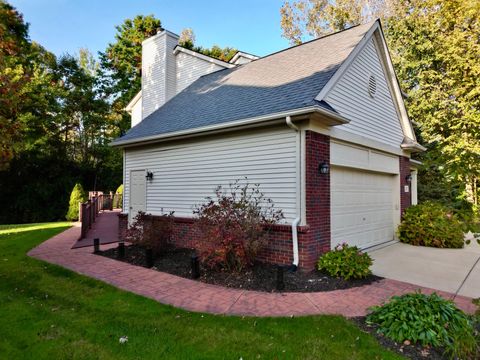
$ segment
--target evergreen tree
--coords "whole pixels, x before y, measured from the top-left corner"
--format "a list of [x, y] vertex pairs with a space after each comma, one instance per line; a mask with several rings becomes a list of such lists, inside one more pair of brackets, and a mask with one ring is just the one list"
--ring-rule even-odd
[[79, 204], [84, 202], [88, 200], [88, 196], [79, 182], [74, 187], [72, 191], [70, 196], [69, 207], [68, 211], [66, 215], [66, 219], [70, 221], [75, 221], [79, 220]]

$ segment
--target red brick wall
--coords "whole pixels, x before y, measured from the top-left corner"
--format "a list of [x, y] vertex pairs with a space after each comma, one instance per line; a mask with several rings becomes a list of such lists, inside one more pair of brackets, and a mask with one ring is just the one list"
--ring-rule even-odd
[[319, 169], [319, 164], [326, 163], [330, 166], [330, 137], [310, 131], [306, 131], [306, 159], [305, 163], [306, 185], [306, 222], [310, 229], [309, 239], [303, 245], [304, 264], [308, 267], [312, 267], [321, 254], [330, 250], [331, 237], [330, 230], [330, 174], [320, 174]]
[[[411, 205], [411, 184], [407, 182], [406, 177], [411, 174], [410, 167], [410, 161], [408, 157], [399, 156], [400, 172], [400, 196], [401, 210], [401, 214], [403, 214], [404, 210]], [[410, 190], [406, 193], [404, 189], [407, 184]]]
[[[264, 262], [287, 265], [292, 263], [293, 259], [292, 239], [291, 226], [287, 225], [276, 225], [271, 227], [267, 245], [259, 255], [258, 260]], [[174, 227], [171, 243], [176, 247], [183, 248], [195, 248], [198, 240], [198, 234], [195, 228], [195, 220], [191, 218], [186, 218], [176, 217]], [[302, 244], [308, 235], [308, 226], [298, 227], [299, 250], [301, 263], [302, 267], [302, 259], [305, 260], [305, 256], [302, 256]], [[128, 222], [128, 216], [125, 214], [119, 214], [119, 239], [125, 240], [126, 230]]]
[[[307, 226], [298, 226], [299, 267], [303, 269], [313, 269], [320, 254], [330, 250], [330, 175], [319, 174], [319, 165], [325, 161], [329, 165], [330, 155], [330, 137], [307, 130], [305, 143], [306, 155], [305, 171], [306, 177], [306, 220]], [[291, 225], [276, 225], [271, 228], [267, 247], [259, 255], [260, 261], [278, 264], [291, 264], [293, 260], [293, 250]], [[172, 242], [175, 246], [193, 248], [199, 235], [195, 232], [194, 219], [188, 218], [176, 218]], [[128, 218], [123, 213], [120, 217], [119, 233], [120, 239], [124, 239]]]
[[126, 236], [126, 232], [128, 224], [128, 215], [123, 213], [121, 213], [117, 216], [119, 216], [119, 220], [118, 237], [120, 241], [124, 241]]

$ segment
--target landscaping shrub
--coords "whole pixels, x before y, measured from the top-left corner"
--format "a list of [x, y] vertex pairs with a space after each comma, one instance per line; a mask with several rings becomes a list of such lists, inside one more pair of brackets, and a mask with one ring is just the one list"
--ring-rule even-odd
[[409, 207], [405, 212], [401, 223], [398, 229], [399, 240], [407, 244], [443, 248], [463, 248], [464, 242], [463, 225], [454, 214], [441, 204], [429, 201], [421, 204]]
[[239, 271], [248, 266], [252, 266], [258, 253], [266, 245], [268, 234], [268, 225], [276, 223], [284, 218], [282, 211], [276, 209], [272, 200], [266, 197], [259, 189], [259, 184], [250, 185], [246, 178], [244, 183], [238, 180], [230, 184], [228, 190], [219, 185], [215, 190], [215, 198], [207, 198], [207, 202], [196, 207], [194, 213], [199, 217], [196, 226], [200, 236], [197, 245], [202, 263], [209, 268], [218, 268], [230, 271]]
[[70, 221], [75, 221], [79, 220], [79, 203], [82, 203], [88, 200], [88, 196], [79, 182], [74, 187], [71, 193], [69, 203], [69, 207], [68, 211], [66, 215], [66, 219]]
[[332, 276], [344, 278], [346, 280], [351, 278], [356, 279], [365, 278], [371, 274], [370, 266], [372, 265], [372, 258], [366, 253], [361, 252], [356, 246], [350, 246], [345, 243], [336, 246], [333, 250], [326, 253], [321, 256], [318, 261], [317, 266], [319, 270], [323, 270]]
[[134, 245], [138, 245], [146, 249], [151, 249], [155, 255], [162, 253], [168, 245], [173, 232], [174, 221], [173, 212], [154, 217], [151, 215], [140, 211], [135, 217], [133, 222], [126, 232], [126, 240]]
[[475, 359], [478, 354], [478, 346], [473, 319], [458, 309], [452, 301], [446, 300], [434, 293], [429, 295], [415, 293], [392, 297], [389, 302], [381, 306], [373, 307], [371, 312], [367, 317], [367, 323], [378, 325], [378, 332], [398, 343], [408, 341], [412, 343], [419, 343], [423, 346], [443, 347], [454, 357]]
[[115, 193], [114, 199], [113, 208], [122, 208], [123, 202], [123, 184], [121, 184], [117, 189]]

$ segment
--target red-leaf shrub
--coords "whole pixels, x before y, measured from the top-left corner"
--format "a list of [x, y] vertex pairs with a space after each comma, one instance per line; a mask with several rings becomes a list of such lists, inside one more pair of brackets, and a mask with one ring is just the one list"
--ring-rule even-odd
[[219, 185], [215, 190], [215, 198], [207, 197], [207, 202], [197, 207], [193, 212], [199, 217], [196, 225], [200, 236], [196, 247], [199, 251], [199, 255], [202, 262], [207, 268], [215, 268], [230, 271], [241, 271], [244, 267], [252, 266], [258, 253], [266, 244], [269, 230], [267, 225], [276, 223], [284, 218], [283, 212], [276, 209], [272, 200], [265, 197], [264, 193], [260, 191], [259, 184], [252, 185], [246, 181], [237, 180], [229, 185], [228, 190]]
[[167, 246], [173, 232], [174, 219], [173, 212], [154, 217], [141, 211], [139, 211], [135, 217], [133, 222], [126, 231], [126, 240], [133, 244], [141, 246], [147, 249], [152, 249], [154, 254], [157, 255], [164, 251]]

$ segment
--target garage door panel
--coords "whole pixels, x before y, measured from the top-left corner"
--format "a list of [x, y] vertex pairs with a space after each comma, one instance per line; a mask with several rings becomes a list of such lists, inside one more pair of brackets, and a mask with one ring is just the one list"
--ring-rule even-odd
[[394, 176], [386, 174], [336, 167], [332, 167], [331, 176], [331, 205], [332, 247], [344, 242], [364, 248], [393, 239], [394, 234], [393, 215], [394, 208], [393, 204]]

